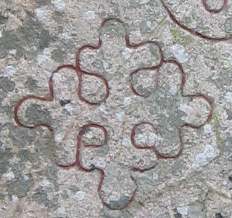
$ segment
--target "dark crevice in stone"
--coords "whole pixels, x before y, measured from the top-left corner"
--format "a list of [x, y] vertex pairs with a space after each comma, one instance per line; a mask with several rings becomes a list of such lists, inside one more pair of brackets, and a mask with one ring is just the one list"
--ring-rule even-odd
[[5, 24], [7, 21], [8, 19], [9, 18], [2, 15], [0, 15], [0, 25], [3, 24]]
[[224, 215], [223, 217], [221, 213], [216, 213], [215, 216], [215, 218], [224, 218]]
[[232, 175], [228, 177], [229, 181], [232, 182]]
[[71, 103], [71, 100], [63, 99], [59, 101], [59, 102], [61, 106], [65, 106], [67, 104]]
[[177, 213], [174, 214], [174, 217], [177, 218], [182, 218], [182, 215], [181, 214], [177, 212]]

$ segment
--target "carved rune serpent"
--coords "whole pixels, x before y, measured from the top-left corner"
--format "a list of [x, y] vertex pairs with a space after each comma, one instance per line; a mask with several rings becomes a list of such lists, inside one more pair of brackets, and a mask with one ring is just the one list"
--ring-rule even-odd
[[[193, 35], [206, 40], [217, 42], [223, 41], [227, 41], [232, 39], [232, 32], [228, 32], [227, 34], [223, 33], [224, 35], [220, 33], [222, 28], [226, 23], [226, 19], [228, 19], [228, 25], [231, 25], [231, 18], [229, 16], [231, 9], [229, 6], [228, 0], [199, 0], [193, 1], [189, 0], [185, 1], [180, 0], [176, 1], [170, 0], [160, 0], [168, 15], [171, 20], [177, 25], [184, 30], [188, 32]], [[186, 14], [190, 14], [188, 15], [194, 14], [194, 17], [197, 17], [197, 19], [194, 18], [191, 25], [191, 22], [187, 23], [184, 19]], [[179, 13], [174, 12], [174, 7], [178, 5], [177, 9], [183, 7]], [[208, 29], [210, 26], [209, 33], [205, 33], [205, 29]], [[197, 6], [195, 7], [187, 7], [192, 4]], [[214, 34], [217, 29], [220, 35]], [[223, 11], [227, 11], [227, 16], [223, 13]], [[218, 23], [218, 26], [215, 25], [215, 19]], [[181, 11], [184, 12], [181, 17], [179, 14], [181, 14]], [[201, 31], [201, 27], [203, 27]]]
[[[120, 210], [126, 208], [134, 198], [138, 187], [134, 172], [142, 173], [155, 168], [156, 164], [149, 159], [162, 160], [173, 159], [177, 158], [182, 154], [184, 146], [183, 133], [185, 128], [198, 129], [210, 121], [213, 111], [213, 101], [204, 94], [185, 94], [184, 89], [186, 82], [186, 75], [182, 66], [178, 61], [164, 58], [163, 52], [158, 42], [152, 41], [147, 41], [136, 44], [130, 41], [126, 26], [120, 19], [110, 18], [103, 21], [101, 25], [99, 37], [97, 45], [86, 44], [77, 50], [76, 65], [61, 65], [52, 73], [48, 83], [49, 91], [47, 95], [43, 96], [28, 95], [19, 100], [14, 109], [15, 120], [18, 125], [27, 128], [46, 127], [55, 135], [60, 132], [59, 125], [41, 121], [29, 122], [26, 118], [22, 118], [23, 108], [35, 102], [42, 104], [46, 103], [57, 112], [57, 106], [53, 105], [62, 93], [66, 93], [64, 86], [74, 92], [71, 115], [76, 117], [71, 119], [79, 126], [73, 128], [65, 127], [64, 139], [73, 129], [75, 142], [74, 147], [75, 153], [73, 157], [63, 161], [57, 161], [58, 166], [64, 169], [69, 169], [75, 167], [84, 172], [98, 172], [100, 176], [98, 187], [98, 195], [104, 205], [113, 210]], [[81, 54], [88, 51], [89, 57], [101, 55], [100, 60], [107, 59], [103, 72], [94, 73], [90, 70], [85, 70], [82, 61], [88, 59]], [[103, 148], [109, 148], [109, 152], [104, 157], [106, 165], [99, 164], [96, 160]], [[66, 77], [74, 83], [74, 87], [62, 81]], [[115, 58], [120, 62], [115, 69], [111, 65]], [[149, 165], [140, 159], [148, 156]], [[134, 161], [134, 155], [139, 155], [140, 161]], [[56, 86], [60, 83], [63, 88], [57, 91]], [[146, 63], [146, 57], [151, 58], [152, 62]], [[180, 107], [185, 108], [184, 113], [180, 113]], [[202, 108], [197, 107], [204, 104], [204, 113]], [[182, 114], [187, 114], [186, 118], [182, 119]], [[124, 173], [124, 178], [116, 179]], [[63, 122], [68, 119], [65, 113]], [[112, 196], [116, 191], [117, 198]], [[120, 46], [115, 42], [119, 39]], [[190, 119], [195, 116], [200, 119]], [[139, 57], [145, 52], [146, 56]], [[117, 37], [112, 36], [112, 31]], [[126, 62], [120, 63], [125, 58]], [[61, 120], [62, 112], [59, 118]], [[97, 87], [96, 91], [92, 90]]]

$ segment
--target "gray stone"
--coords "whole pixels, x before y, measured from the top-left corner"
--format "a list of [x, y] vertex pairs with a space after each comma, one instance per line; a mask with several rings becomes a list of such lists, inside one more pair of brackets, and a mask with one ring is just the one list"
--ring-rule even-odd
[[42, 204], [46, 207], [50, 206], [49, 205], [49, 200], [47, 194], [47, 190], [44, 190], [43, 187], [40, 187], [35, 190], [33, 195], [32, 196], [32, 200], [34, 200], [40, 204]]
[[43, 108], [39, 105], [35, 104], [31, 104], [26, 110], [25, 115], [26, 118], [28, 123], [31, 124], [51, 124], [52, 119], [50, 114], [48, 110], [45, 108]]
[[28, 13], [28, 14], [21, 27], [18, 29], [14, 31], [5, 31], [2, 33], [2, 37], [0, 39], [0, 57], [2, 58], [6, 56], [10, 50], [12, 50], [17, 49], [17, 54], [16, 52], [17, 57], [21, 57], [26, 54], [34, 54], [43, 49], [47, 47], [52, 39], [48, 31], [42, 27], [42, 25], [34, 18], [32, 14]]
[[25, 81], [25, 86], [31, 91], [33, 91], [38, 88], [38, 81], [32, 78], [33, 77], [28, 77], [26, 83]]
[[29, 175], [19, 175], [21, 176], [17, 178], [17, 180], [9, 182], [7, 186], [7, 190], [9, 195], [11, 196], [15, 195], [20, 198], [25, 197], [30, 190], [33, 184], [33, 181], [31, 176]]
[[0, 104], [2, 104], [2, 102], [7, 95], [8, 94], [4, 91], [0, 89]]
[[27, 148], [27, 146], [31, 144], [34, 140], [36, 135], [36, 133], [35, 131], [31, 131], [25, 128], [20, 128], [22, 127], [16, 128], [11, 125], [9, 125], [9, 136], [12, 141], [13, 145], [16, 146]]
[[206, 215], [204, 210], [204, 206], [200, 203], [197, 202], [189, 206], [188, 211], [188, 213], [189, 217], [194, 218], [206, 218]]
[[0, 77], [0, 90], [1, 88], [4, 92], [8, 93], [6, 92], [10, 92], [13, 91], [15, 87], [15, 83], [9, 79], [5, 77]]
[[116, 209], [120, 209], [121, 208], [128, 203], [130, 199], [126, 196], [121, 196], [119, 200], [115, 201], [113, 201], [111, 200], [109, 204], [111, 208]]
[[225, 32], [230, 33], [231, 35], [232, 31], [232, 18], [230, 17], [231, 18], [227, 18], [225, 24], [224, 23]]
[[5, 24], [7, 22], [8, 18], [8, 17], [0, 15], [0, 25], [3, 24]]
[[27, 161], [29, 161], [34, 164], [36, 161], [36, 154], [31, 153], [29, 150], [23, 149], [18, 152], [18, 156], [23, 163]]
[[51, 56], [55, 61], [59, 63], [63, 63], [64, 59], [64, 52], [60, 49], [58, 48], [52, 51], [52, 56]]
[[[0, 0], [0, 123], [0, 217], [99, 218], [171, 218], [232, 218], [231, 196], [232, 180], [231, 176], [232, 148], [231, 126], [232, 122], [232, 49], [231, 45], [232, 25], [232, 7], [228, 4], [218, 13], [208, 12], [202, 1], [180, 0], [80, 0], [76, 1], [60, 0]], [[63, 69], [54, 75], [54, 102], [42, 102], [38, 99], [31, 104], [31, 98], [19, 109], [20, 121], [26, 125], [47, 124], [53, 126], [54, 132], [49, 131], [45, 128], [19, 128], [14, 120], [14, 106], [20, 97], [30, 95], [43, 96], [47, 95], [48, 81], [52, 72], [63, 64], [77, 66], [77, 49], [83, 46], [81, 68], [105, 77], [109, 85], [109, 96], [105, 101], [95, 105], [85, 103], [78, 94], [81, 71], [76, 67], [77, 75], [71, 70]], [[85, 74], [82, 78], [82, 96], [92, 100], [98, 100], [104, 98], [106, 83]], [[207, 95], [213, 103], [212, 118], [200, 128], [183, 127], [187, 115], [196, 124], [204, 123], [204, 117], [210, 114], [198, 102], [199, 110], [187, 105], [198, 96], [206, 105]], [[107, 143], [100, 133], [88, 131], [80, 138], [80, 130], [83, 125], [93, 122], [103, 126], [107, 129]], [[171, 59], [172, 65], [162, 61], [158, 47], [150, 44], [142, 48], [135, 48], [137, 43], [149, 40], [157, 41], [161, 47], [164, 60]], [[144, 121], [152, 123], [155, 128], [142, 127], [135, 131], [137, 144], [151, 149], [141, 148], [133, 142], [133, 126]], [[132, 77], [132, 84], [129, 75], [139, 67], [146, 67], [143, 70], [150, 73]], [[223, 0], [206, 0], [212, 9], [222, 5]], [[72, 166], [64, 168], [58, 165], [57, 160], [64, 153], [66, 163]], [[112, 17], [118, 18], [125, 23], [125, 27], [114, 19], [101, 26], [103, 19]], [[157, 151], [170, 155], [178, 154], [179, 148], [183, 148], [182, 153], [175, 158], [158, 155]], [[147, 97], [138, 96], [131, 89], [131, 85]], [[95, 48], [100, 33], [102, 43], [99, 49]], [[181, 66], [185, 72], [182, 82], [179, 78]], [[82, 169], [81, 165], [87, 167], [95, 166], [91, 172]], [[101, 147], [86, 146], [86, 144], [99, 144], [104, 143]], [[147, 69], [151, 65], [160, 64], [160, 68]], [[127, 204], [136, 189], [135, 196], [130, 205]], [[127, 45], [125, 41], [125, 32], [128, 32]], [[191, 98], [182, 95], [198, 94]], [[140, 166], [148, 170], [137, 170]], [[89, 42], [93, 47], [85, 47]]]
[[37, 5], [40, 6], [48, 5], [52, 2], [49, 0], [36, 0]]
[[[6, 149], [3, 151], [4, 150], [0, 150], [0, 175], [2, 175], [7, 172], [9, 165], [9, 161], [13, 156], [13, 154], [11, 150], [10, 149]], [[1, 144], [2, 146], [2, 143]]]

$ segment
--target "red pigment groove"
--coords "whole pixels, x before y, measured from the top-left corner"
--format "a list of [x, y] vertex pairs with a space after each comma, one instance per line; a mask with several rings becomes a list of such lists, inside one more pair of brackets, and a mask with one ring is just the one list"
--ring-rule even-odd
[[216, 9], [210, 8], [210, 7], [207, 2], [207, 0], [202, 0], [202, 3], [205, 9], [206, 10], [211, 13], [219, 13], [226, 8], [227, 4], [228, 4], [228, 0], [222, 0], [223, 2], [223, 3], [221, 7], [217, 9], [215, 8]]
[[[99, 33], [99, 37], [97, 45], [86, 44], [78, 49], [76, 57], [76, 66], [70, 65], [61, 65], [54, 71], [49, 79], [48, 86], [48, 95], [44, 96], [39, 96], [29, 95], [24, 97], [15, 104], [14, 111], [14, 119], [18, 126], [29, 128], [46, 127], [53, 133], [52, 127], [44, 123], [32, 125], [24, 124], [20, 119], [18, 114], [21, 107], [24, 102], [31, 99], [50, 102], [54, 100], [54, 93], [53, 76], [61, 70], [64, 69], [72, 69], [78, 77], [78, 87], [77, 94], [80, 100], [90, 105], [97, 105], [107, 100], [110, 94], [108, 82], [103, 76], [95, 73], [85, 71], [81, 69], [80, 56], [82, 51], [86, 49], [95, 50], [100, 48], [102, 44], [102, 41]], [[178, 158], [181, 154], [183, 150], [182, 128], [187, 127], [194, 128], [196, 129], [201, 127], [211, 120], [213, 112], [213, 101], [207, 96], [202, 94], [186, 95], [182, 92], [186, 81], [186, 75], [180, 63], [175, 60], [165, 60], [162, 50], [158, 42], [152, 41], [146, 41], [136, 44], [130, 42], [128, 34], [124, 22], [117, 18], [110, 18], [104, 20], [101, 25], [101, 29], [108, 21], [115, 21], [121, 23], [125, 29], [125, 35], [126, 47], [135, 49], [150, 43], [158, 46], [161, 59], [160, 63], [154, 66], [144, 68], [140, 68], [130, 73], [130, 86], [133, 93], [138, 96], [147, 97], [138, 92], [134, 87], [132, 82], [133, 78], [133, 75], [143, 70], [156, 70], [159, 72], [160, 67], [164, 64], [171, 63], [177, 66], [181, 74], [181, 93], [183, 97], [196, 98], [201, 98], [207, 101], [211, 109], [207, 120], [202, 124], [194, 125], [186, 123], [179, 127], [178, 128], [180, 144], [180, 149], [176, 155], [170, 155], [161, 153], [156, 149], [155, 145], [148, 145], [144, 147], [135, 142], [136, 129], [141, 125], [146, 124], [151, 126], [156, 132], [156, 129], [152, 123], [144, 121], [134, 125], [131, 131], [131, 142], [134, 147], [138, 149], [144, 149], [151, 150], [154, 152], [158, 159], [171, 159]], [[105, 174], [104, 170], [93, 165], [87, 167], [82, 164], [81, 151], [82, 147], [91, 147], [95, 148], [103, 146], [108, 143], [108, 133], [105, 127], [97, 123], [90, 123], [81, 127], [77, 137], [76, 152], [76, 157], [74, 162], [66, 165], [58, 164], [57, 165], [65, 169], [69, 169], [73, 167], [78, 167], [79, 170], [86, 172], [91, 172], [96, 170], [100, 176], [98, 187], [98, 194], [103, 204], [110, 209], [115, 210], [121, 210], [129, 206], [129, 205], [133, 200], [138, 188], [135, 178], [131, 177], [136, 186], [136, 188], [128, 202], [123, 206], [115, 208], [104, 201], [102, 194], [102, 186], [105, 178]], [[104, 84], [106, 93], [103, 99], [96, 102], [90, 101], [82, 96], [82, 84], [84, 75], [89, 75], [101, 80]], [[86, 131], [91, 128], [100, 129], [104, 135], [104, 140], [102, 144], [83, 144], [82, 138]], [[146, 168], [132, 167], [131, 170], [143, 173], [144, 172], [155, 168], [156, 164]]]
[[[76, 166], [82, 171], [87, 172], [91, 172], [95, 170], [99, 172], [100, 176], [100, 180], [98, 186], [98, 193], [99, 197], [104, 205], [108, 208], [112, 210], [121, 210], [127, 207], [133, 200], [137, 191], [137, 184], [134, 178], [131, 176], [132, 181], [135, 183], [136, 187], [131, 197], [126, 204], [120, 207], [115, 208], [113, 207], [109, 204], [104, 201], [102, 194], [102, 186], [104, 181], [105, 175], [105, 174], [104, 170], [100, 168], [93, 165], [90, 166], [90, 168], [84, 166], [81, 160], [81, 150], [82, 146], [87, 147], [95, 147], [95, 148], [103, 146], [107, 143], [108, 139], [108, 135], [107, 131], [104, 126], [100, 125], [96, 123], [92, 123], [82, 126], [77, 137], [77, 145], [76, 158], [75, 162], [67, 165], [63, 165], [59, 164], [57, 165], [63, 168], [69, 169], [75, 166]], [[104, 143], [95, 145], [93, 144], [89, 145], [83, 144], [82, 139], [83, 136], [89, 128], [98, 128], [104, 132]]]
[[44, 123], [33, 125], [27, 125], [20, 121], [18, 114], [20, 108], [24, 102], [31, 99], [43, 101], [47, 101], [49, 102], [53, 101], [54, 97], [53, 80], [53, 78], [54, 74], [61, 70], [65, 68], [70, 69], [74, 69], [75, 71], [75, 67], [72, 65], [61, 65], [63, 66], [59, 66], [56, 70], [52, 72], [52, 74], [49, 79], [48, 86], [48, 91], [49, 91], [48, 95], [44, 96], [40, 96], [28, 95], [24, 97], [16, 103], [15, 107], [14, 108], [14, 119], [17, 125], [20, 126], [31, 129], [39, 127], [44, 127], [48, 128], [52, 133], [53, 131], [52, 127], [47, 124], [42, 124]]
[[[181, 28], [186, 31], [193, 35], [201, 38], [207, 40], [215, 42], [226, 41], [230, 40], [232, 39], [232, 35], [228, 36], [220, 37], [213, 37], [203, 34], [205, 33], [198, 32], [198, 31], [188, 27], [180, 21], [178, 19], [167, 5], [164, 1], [165, 0], [160, 0], [168, 15], [173, 22]], [[217, 10], [215, 11], [215, 9], [210, 9], [206, 1], [203, 1], [203, 5], [204, 5], [206, 10], [211, 13], [218, 13], [219, 12], [223, 10], [226, 6], [227, 4], [227, 0], [225, 0], [222, 8], [217, 12]]]
[[[135, 137], [136, 133], [136, 129], [141, 125], [150, 125], [156, 133], [157, 129], [152, 123], [148, 122], [141, 122], [135, 125], [132, 130], [131, 133], [131, 141], [134, 147], [138, 149], [145, 149], [152, 150], [156, 155], [158, 159], [174, 159], [179, 157], [182, 153], [184, 147], [182, 134], [183, 128], [190, 127], [188, 128], [198, 129], [200, 128], [210, 121], [212, 118], [214, 108], [214, 104], [213, 100], [209, 97], [205, 95], [200, 93], [192, 94], [184, 94], [184, 88], [186, 81], [187, 76], [183, 69], [182, 65], [177, 61], [175, 60], [166, 60], [162, 57], [161, 63], [165, 64], [169, 64], [167, 63], [173, 64], [178, 68], [181, 75], [181, 85], [180, 83], [181, 95], [184, 97], [190, 98], [192, 100], [197, 98], [201, 98], [205, 100], [208, 104], [210, 108], [210, 110], [207, 118], [202, 124], [196, 125], [189, 123], [185, 123], [179, 127], [177, 127], [178, 131], [178, 135], [180, 143], [180, 147], [178, 153], [174, 155], [165, 154], [160, 152], [156, 149], [156, 145], [151, 145], [143, 146], [136, 143]], [[141, 94], [136, 91], [135, 92], [133, 87], [134, 94], [141, 96], [143, 95]], [[154, 68], [154, 71], [158, 69], [158, 73], [161, 66], [156, 67], [158, 68]], [[133, 170], [142, 171], [143, 171], [143, 169], [139, 169], [137, 168]], [[135, 74], [134, 73], [133, 71], [131, 75]], [[146, 97], [148, 96], [144, 96], [142, 97]], [[160, 81], [155, 81], [158, 82]]]

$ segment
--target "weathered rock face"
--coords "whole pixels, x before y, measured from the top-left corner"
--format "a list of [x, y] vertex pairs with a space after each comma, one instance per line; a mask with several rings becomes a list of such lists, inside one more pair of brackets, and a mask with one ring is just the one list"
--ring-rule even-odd
[[0, 217], [81, 218], [117, 217], [188, 218], [232, 218], [232, 85], [232, 2], [225, 0], [121, 0], [103, 1], [35, 0], [1, 0], [0, 5], [0, 174]]

